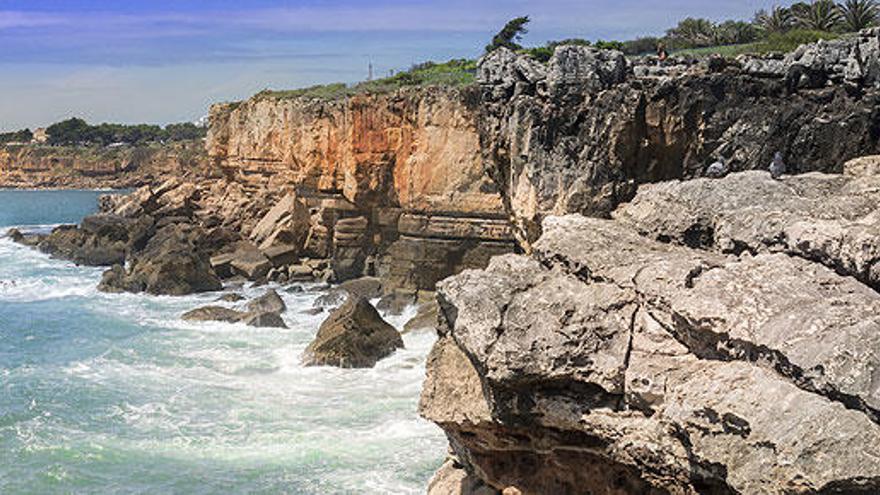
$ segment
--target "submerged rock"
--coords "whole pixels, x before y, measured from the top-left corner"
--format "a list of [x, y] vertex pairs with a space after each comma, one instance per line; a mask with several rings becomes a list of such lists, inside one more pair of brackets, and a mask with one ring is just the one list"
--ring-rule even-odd
[[220, 321], [232, 323], [240, 321], [244, 313], [224, 307], [214, 306], [206, 306], [189, 311], [181, 316], [182, 319], [188, 321]]
[[402, 338], [395, 328], [383, 320], [374, 307], [365, 299], [358, 297], [351, 297], [342, 306], [331, 313], [321, 326], [314, 341], [306, 349], [303, 361], [305, 365], [326, 365], [347, 368], [366, 368], [374, 366], [379, 360], [391, 354], [397, 349], [403, 347]]

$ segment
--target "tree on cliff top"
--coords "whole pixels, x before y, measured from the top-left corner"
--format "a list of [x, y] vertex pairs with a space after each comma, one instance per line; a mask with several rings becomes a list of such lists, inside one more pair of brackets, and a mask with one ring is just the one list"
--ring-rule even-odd
[[512, 50], [519, 50], [523, 48], [517, 41], [520, 41], [523, 35], [528, 33], [526, 26], [530, 21], [529, 16], [522, 16], [514, 19], [508, 22], [493, 38], [491, 42], [485, 49], [487, 53], [501, 47], [505, 47]]

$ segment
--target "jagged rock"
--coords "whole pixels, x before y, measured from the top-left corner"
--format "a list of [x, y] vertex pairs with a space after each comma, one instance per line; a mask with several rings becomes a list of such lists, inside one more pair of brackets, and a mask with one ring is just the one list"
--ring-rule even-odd
[[262, 296], [248, 303], [247, 308], [249, 312], [262, 313], [282, 313], [287, 310], [287, 306], [276, 291], [273, 289], [268, 291]]
[[38, 246], [40, 250], [58, 258], [69, 260], [79, 264], [93, 266], [106, 266], [124, 263], [129, 253], [141, 249], [154, 230], [154, 223], [152, 217], [146, 216], [130, 219], [115, 215], [99, 214], [85, 217], [79, 227], [72, 225], [57, 226], [49, 235], [41, 237]]
[[198, 246], [199, 240], [205, 237], [202, 228], [184, 224], [172, 224], [161, 229], [150, 239], [144, 249], [133, 256], [127, 269], [117, 264], [105, 273], [99, 288], [104, 291], [113, 292], [125, 291], [132, 292], [145, 292], [158, 295], [181, 295], [218, 290], [222, 289], [222, 284], [209, 263], [209, 257]]
[[880, 490], [880, 459], [871, 453], [880, 437], [880, 393], [872, 374], [880, 367], [879, 294], [856, 281], [805, 259], [777, 254], [734, 257], [645, 238], [623, 222], [572, 216], [547, 218], [532, 256], [496, 257], [485, 271], [466, 271], [439, 284], [440, 338], [431, 354], [420, 410], [444, 429], [462, 466], [497, 490], [513, 487], [523, 493], [717, 493], [870, 492]]
[[574, 45], [563, 45], [556, 49], [548, 64], [546, 81], [551, 94], [556, 95], [561, 95], [573, 87], [577, 87], [581, 90], [592, 93], [608, 88], [625, 80], [628, 70], [627, 60], [622, 52], [611, 50], [602, 50], [590, 47]]
[[187, 321], [220, 321], [232, 323], [240, 321], [243, 316], [242, 312], [223, 307], [215, 306], [207, 306], [195, 309], [183, 314], [181, 318]]
[[307, 348], [303, 358], [304, 365], [326, 365], [347, 368], [368, 368], [373, 366], [381, 359], [391, 354], [397, 349], [403, 347], [403, 341], [395, 328], [384, 321], [374, 307], [365, 299], [358, 297], [351, 297], [343, 305], [331, 313], [321, 326], [315, 339]]
[[[880, 70], [873, 76], [859, 79], [857, 92], [836, 75], [859, 44], [861, 64], [876, 64], [880, 46], [875, 31], [849, 40], [814, 45], [784, 61], [785, 77], [755, 77], [755, 72], [772, 72], [777, 69], [755, 69], [744, 59], [745, 70], [731, 67], [718, 74], [692, 68], [673, 77], [639, 77], [626, 73], [618, 55], [589, 48], [559, 47], [548, 65], [547, 79], [532, 83], [515, 69], [519, 60], [528, 56], [501, 50], [483, 58], [478, 71], [482, 94], [478, 120], [484, 164], [502, 193], [505, 208], [514, 220], [515, 233], [525, 249], [540, 236], [541, 219], [548, 215], [579, 213], [590, 216], [605, 216], [634, 195], [637, 184], [701, 176], [708, 162], [722, 157], [731, 171], [765, 168], [777, 151], [790, 158], [789, 175], [813, 171], [838, 172], [842, 160], [880, 152], [880, 135], [870, 131], [879, 125], [873, 109], [880, 103], [880, 93], [872, 81], [880, 81]], [[851, 47], [846, 57], [841, 46]]]

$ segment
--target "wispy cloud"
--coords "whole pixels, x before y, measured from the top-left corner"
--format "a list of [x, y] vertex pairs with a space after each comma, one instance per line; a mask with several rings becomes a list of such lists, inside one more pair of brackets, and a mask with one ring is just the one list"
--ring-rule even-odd
[[335, 81], [351, 82], [364, 78], [369, 63], [381, 74], [422, 61], [477, 56], [486, 40], [510, 17], [529, 14], [533, 20], [527, 44], [570, 37], [617, 39], [661, 32], [685, 16], [748, 18], [756, 9], [774, 4], [774, 0], [421, 0], [0, 0], [0, 129], [42, 125], [51, 119], [76, 114], [95, 120], [155, 121], [162, 122], [201, 116], [211, 101], [244, 97], [265, 87], [286, 88]]

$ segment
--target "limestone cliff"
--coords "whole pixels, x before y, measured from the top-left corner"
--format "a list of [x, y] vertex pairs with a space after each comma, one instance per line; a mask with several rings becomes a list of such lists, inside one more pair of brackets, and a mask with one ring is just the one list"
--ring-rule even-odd
[[126, 145], [115, 147], [80, 146], [16, 145], [0, 146], [0, 187], [17, 188], [130, 188], [152, 183], [158, 183], [169, 177], [203, 177], [210, 174], [210, 166], [202, 140], [135, 146]]
[[313, 217], [309, 238], [320, 239], [313, 255], [333, 258], [340, 279], [372, 271], [382, 274], [392, 287], [431, 290], [436, 282], [467, 267], [484, 266], [492, 255], [513, 251], [514, 246], [495, 185], [483, 171], [476, 115], [479, 108], [479, 95], [475, 88], [458, 89], [433, 87], [331, 100], [304, 97], [276, 98], [260, 95], [241, 103], [216, 105], [211, 109], [207, 153], [228, 178], [253, 191], [261, 188], [294, 190], [307, 201]]

